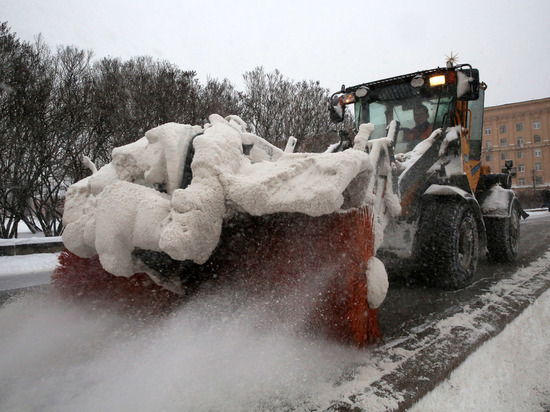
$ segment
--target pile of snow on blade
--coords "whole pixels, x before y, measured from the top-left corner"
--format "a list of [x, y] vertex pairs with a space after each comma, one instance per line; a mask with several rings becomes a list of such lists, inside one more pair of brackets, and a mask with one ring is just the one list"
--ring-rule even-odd
[[[141, 271], [156, 276], [132, 257], [132, 251], [137, 248], [167, 253], [173, 260], [191, 260], [199, 264], [206, 262], [218, 243], [222, 228], [223, 219], [236, 210], [256, 216], [281, 212], [297, 212], [313, 216], [319, 216], [350, 208], [376, 203], [376, 194], [372, 192], [375, 160], [363, 150], [348, 150], [337, 153], [285, 153], [261, 138], [246, 131], [246, 124], [237, 116], [221, 117], [213, 114], [204, 127], [168, 123], [147, 131], [144, 137], [133, 143], [113, 150], [112, 162], [69, 188], [65, 208], [63, 241], [68, 250], [81, 257], [91, 257], [98, 254], [103, 267], [112, 274], [127, 277]], [[191, 167], [193, 179], [187, 187], [182, 188], [184, 167], [191, 141], [194, 151]]]

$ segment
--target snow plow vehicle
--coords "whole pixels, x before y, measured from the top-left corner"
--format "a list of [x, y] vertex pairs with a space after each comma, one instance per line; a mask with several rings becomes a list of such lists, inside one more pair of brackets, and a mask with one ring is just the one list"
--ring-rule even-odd
[[[511, 165], [500, 173], [491, 173], [490, 168], [482, 163], [482, 132], [485, 84], [479, 81], [479, 71], [468, 64], [456, 65], [450, 60], [446, 67], [422, 71], [346, 88], [333, 95], [330, 111], [334, 122], [343, 122], [346, 105], [353, 104], [356, 127], [359, 131], [354, 141], [365, 140], [368, 144], [379, 139], [389, 140], [388, 162], [392, 165], [391, 172], [383, 176], [392, 182], [393, 189], [399, 196], [402, 213], [388, 224], [379, 253], [384, 262], [404, 263], [413, 268], [429, 282], [440, 287], [454, 289], [468, 285], [475, 273], [480, 251], [487, 249], [489, 258], [497, 262], [510, 262], [517, 258], [519, 243], [519, 221], [527, 216], [511, 188]], [[339, 148], [351, 146], [343, 137]]]
[[56, 290], [65, 297], [115, 302], [123, 306], [164, 310], [207, 291], [229, 290], [239, 304], [250, 305], [269, 319], [283, 320], [294, 327], [359, 346], [380, 339], [376, 310], [385, 298], [388, 286], [386, 269], [376, 252], [411, 243], [408, 253], [418, 261], [429, 279], [443, 287], [457, 288], [468, 284], [475, 270], [480, 246], [486, 244], [493, 259], [510, 261], [517, 256], [520, 208], [507, 174], [491, 174], [481, 163], [481, 132], [484, 88], [475, 69], [467, 65], [435, 69], [343, 89], [331, 99], [331, 116], [337, 121], [343, 120], [346, 105], [354, 103], [358, 131], [352, 142], [343, 132], [341, 141], [322, 153], [294, 153], [292, 138], [284, 151], [251, 132], [239, 117], [212, 115], [203, 127], [170, 123], [151, 129], [138, 141], [113, 150], [111, 162], [98, 170], [89, 162], [92, 175], [70, 186], [66, 198], [63, 241], [66, 246], [52, 280]]

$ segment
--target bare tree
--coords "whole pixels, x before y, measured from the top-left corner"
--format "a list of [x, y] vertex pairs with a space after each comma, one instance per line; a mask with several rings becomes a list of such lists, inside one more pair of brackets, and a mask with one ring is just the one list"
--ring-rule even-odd
[[40, 147], [36, 186], [32, 196], [33, 216], [46, 236], [54, 236], [62, 233], [61, 223], [65, 190], [68, 183], [83, 178], [87, 173], [81, 163], [82, 153], [91, 145], [89, 129], [91, 91], [91, 64], [92, 52], [78, 49], [72, 46], [57, 47], [57, 53], [50, 60], [51, 76], [54, 80], [54, 86], [51, 91], [45, 121], [47, 129], [45, 140], [36, 142]]
[[193, 122], [197, 116], [196, 102], [198, 94], [198, 85], [195, 80], [195, 72], [181, 70], [165, 61], [155, 61], [149, 57], [138, 57], [125, 62], [111, 58], [104, 58], [95, 64], [93, 72], [92, 132], [97, 141], [101, 142], [101, 148], [110, 150], [94, 153], [90, 156], [94, 161], [98, 158], [105, 162], [112, 148], [128, 143], [143, 135], [149, 129], [167, 122]]
[[21, 42], [11, 33], [6, 23], [1, 23], [0, 28], [0, 136], [2, 149], [0, 153], [0, 226], [1, 234], [4, 238], [17, 236], [17, 225], [22, 220], [33, 230], [38, 229], [31, 216], [32, 210], [30, 200], [35, 190], [42, 161], [41, 157], [47, 140], [47, 118], [49, 97], [54, 84], [46, 63], [41, 58], [41, 49], [25, 42]]
[[198, 110], [198, 118], [196, 123], [201, 124], [207, 121], [208, 116], [215, 113], [225, 117], [229, 115], [242, 115], [242, 94], [236, 90], [229, 80], [225, 79], [222, 82], [216, 79], [208, 78], [205, 86], [199, 86], [198, 91], [198, 97], [196, 103]]
[[309, 136], [325, 133], [331, 126], [327, 110], [328, 90], [321, 87], [319, 82], [307, 81], [297, 82], [287, 79], [277, 70], [267, 74], [261, 66], [244, 74], [245, 90], [243, 97], [243, 117], [249, 124], [254, 132], [275, 144], [282, 146], [290, 136], [296, 137], [299, 141]]
[[62, 231], [61, 219], [65, 191], [68, 185], [87, 176], [90, 172], [80, 162], [85, 154], [99, 167], [111, 161], [112, 148], [135, 141], [151, 128], [167, 122], [202, 124], [213, 112], [222, 115], [237, 114], [250, 125], [252, 131], [282, 148], [290, 136], [295, 136], [305, 149], [317, 146], [320, 138], [330, 139], [332, 135], [326, 133], [331, 128], [327, 111], [328, 93], [318, 82], [306, 81], [295, 82], [284, 77], [278, 70], [268, 74], [261, 66], [244, 74], [245, 92], [238, 92], [228, 80], [207, 79], [206, 85], [199, 84], [194, 71], [183, 71], [168, 62], [145, 56], [123, 61], [117, 58], [105, 58], [92, 63], [93, 53], [70, 46], [58, 47], [53, 54], [39, 36], [34, 45], [20, 41], [5, 23], [0, 23], [0, 201], [0, 235], [5, 238], [17, 236], [17, 224], [22, 220], [33, 230], [41, 230], [47, 235], [59, 235]]

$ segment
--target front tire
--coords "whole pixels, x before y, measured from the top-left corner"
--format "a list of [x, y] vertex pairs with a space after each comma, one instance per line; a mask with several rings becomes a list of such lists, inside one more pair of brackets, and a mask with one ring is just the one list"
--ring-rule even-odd
[[440, 199], [425, 204], [423, 209], [415, 239], [414, 253], [422, 274], [431, 284], [444, 289], [458, 289], [467, 286], [471, 281], [476, 271], [479, 251], [479, 242], [478, 225], [472, 209], [466, 203], [454, 198], [452, 199]]

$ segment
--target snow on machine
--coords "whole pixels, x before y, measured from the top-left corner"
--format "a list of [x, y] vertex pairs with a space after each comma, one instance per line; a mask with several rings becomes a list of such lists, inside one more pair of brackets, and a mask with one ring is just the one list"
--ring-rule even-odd
[[384, 266], [375, 256], [375, 232], [383, 233], [383, 219], [373, 219], [383, 209], [400, 206], [389, 190], [383, 198], [377, 189], [373, 156], [362, 150], [349, 150], [336, 153], [294, 153], [282, 151], [256, 135], [247, 132], [246, 124], [238, 117], [212, 115], [204, 127], [170, 123], [151, 129], [137, 142], [113, 150], [112, 162], [69, 188], [65, 204], [63, 241], [67, 249], [52, 279], [56, 289], [67, 296], [109, 300], [140, 307], [147, 305], [161, 309], [207, 285], [231, 285], [240, 299], [267, 308], [277, 318], [291, 319], [299, 327], [359, 345], [379, 338], [376, 309], [384, 299], [388, 284]]
[[521, 207], [510, 187], [510, 174], [492, 174], [480, 163], [484, 85], [471, 65], [447, 66], [343, 89], [331, 99], [331, 118], [342, 122], [347, 104], [354, 103], [357, 132], [353, 142], [341, 132], [342, 140], [324, 153], [294, 153], [292, 139], [283, 151], [250, 132], [240, 117], [212, 115], [203, 127], [169, 123], [150, 130], [139, 141], [113, 150], [111, 162], [68, 189], [65, 209], [63, 241], [66, 247], [52, 280], [60, 294], [76, 298], [109, 299], [129, 306], [165, 308], [206, 287], [233, 287], [236, 297], [309, 330], [360, 346], [380, 338], [376, 313], [389, 288], [385, 266], [377, 257], [377, 250], [405, 254], [419, 262], [426, 277], [440, 286], [454, 288], [466, 286], [475, 272], [480, 247], [486, 244], [491, 258], [512, 261], [517, 255]]

